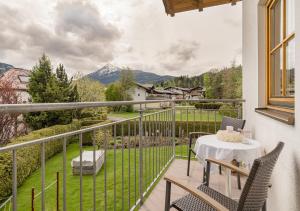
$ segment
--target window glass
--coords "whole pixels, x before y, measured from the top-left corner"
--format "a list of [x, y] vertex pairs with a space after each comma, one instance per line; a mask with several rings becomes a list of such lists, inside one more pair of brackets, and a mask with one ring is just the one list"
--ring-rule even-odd
[[270, 22], [271, 42], [271, 49], [275, 48], [282, 40], [283, 24], [283, 9], [282, 0], [276, 0], [272, 7], [271, 6], [270, 15]]
[[29, 77], [27, 76], [20, 75], [19, 78], [22, 83], [28, 83], [29, 81]]
[[295, 32], [295, 0], [286, 0], [286, 24], [287, 36], [288, 36]]
[[278, 48], [271, 56], [271, 70], [270, 74], [271, 78], [271, 97], [278, 97], [282, 96], [282, 48]]
[[295, 39], [292, 39], [288, 44], [286, 48], [286, 87], [286, 96], [294, 96], [295, 89], [294, 84], [295, 86], [294, 80], [295, 82]]

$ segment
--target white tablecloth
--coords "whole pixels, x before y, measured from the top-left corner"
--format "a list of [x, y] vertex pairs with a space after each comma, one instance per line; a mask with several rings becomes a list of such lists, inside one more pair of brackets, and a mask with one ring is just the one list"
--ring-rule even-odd
[[197, 158], [200, 162], [204, 163], [207, 157], [213, 158], [230, 162], [235, 159], [240, 162], [243, 162], [249, 169], [252, 165], [253, 161], [257, 158], [261, 156], [261, 144], [257, 141], [249, 139], [250, 144], [226, 142], [217, 139], [216, 135], [205, 135], [207, 136], [202, 136], [197, 139], [194, 149]]

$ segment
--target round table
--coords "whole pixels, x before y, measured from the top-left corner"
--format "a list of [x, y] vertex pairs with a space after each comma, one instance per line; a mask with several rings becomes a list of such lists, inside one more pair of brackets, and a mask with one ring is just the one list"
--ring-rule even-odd
[[[248, 144], [242, 143], [225, 142], [217, 139], [216, 135], [206, 135], [198, 138], [195, 145], [194, 150], [196, 154], [196, 158], [205, 166], [205, 158], [213, 158], [219, 160], [224, 160], [230, 162], [233, 160], [244, 163], [246, 168], [250, 169], [254, 160], [261, 156], [261, 145], [258, 141], [251, 139], [247, 139]], [[231, 177], [231, 172], [227, 170], [226, 173], [227, 178], [226, 181], [226, 195], [231, 196], [231, 183], [230, 185], [231, 180], [230, 175]], [[217, 166], [212, 166], [211, 170], [213, 171], [217, 169]]]

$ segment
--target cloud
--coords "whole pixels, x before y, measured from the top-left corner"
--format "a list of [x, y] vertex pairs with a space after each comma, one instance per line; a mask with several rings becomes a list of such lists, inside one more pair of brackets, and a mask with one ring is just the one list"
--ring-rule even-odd
[[159, 58], [165, 58], [161, 60], [161, 66], [169, 71], [178, 71], [178, 70], [192, 62], [197, 56], [197, 52], [199, 49], [200, 45], [201, 44], [195, 41], [183, 41], [181, 40], [177, 42], [172, 44], [169, 48], [165, 50], [160, 52], [158, 55]]
[[67, 2], [61, 1], [57, 4], [56, 9], [57, 14], [56, 21], [56, 25], [55, 29], [58, 35], [64, 35], [67, 33], [71, 33], [82, 38], [87, 41], [112, 41], [119, 38], [120, 34], [118, 30], [111, 24], [107, 23], [101, 19], [101, 16], [96, 6], [93, 5], [86, 2], [79, 1]]
[[95, 70], [109, 62], [119, 66], [128, 66], [134, 69], [138, 68], [157, 73], [177, 75], [186, 74], [199, 74], [199, 71], [205, 71], [214, 67], [222, 67], [228, 65], [233, 58], [237, 58], [237, 63], [241, 63], [241, 56], [238, 50], [241, 46], [241, 26], [242, 8], [240, 3], [236, 7], [224, 6], [210, 8], [204, 13], [191, 12], [181, 13], [172, 18], [166, 15], [162, 1], [151, 1], [129, 0], [125, 1], [115, 0], [56, 0], [52, 1], [46, 0], [15, 0], [11, 1], [0, 1], [0, 62], [10, 63], [17, 67], [31, 68], [38, 60], [42, 53], [46, 53], [51, 59], [54, 67], [59, 63], [63, 63], [70, 74], [79, 71], [86, 73]]
[[[27, 19], [22, 12], [16, 9], [0, 4], [0, 22], [1, 28], [0, 35], [0, 39], [5, 41], [0, 43], [0, 48], [4, 51], [18, 50], [29, 60], [33, 58], [36, 60], [44, 53], [48, 54], [53, 59], [68, 65], [71, 69], [80, 70], [80, 68], [94, 67], [98, 63], [105, 63], [113, 60], [114, 56], [113, 54], [115, 46], [115, 42], [121, 37], [121, 34], [115, 26], [105, 21], [96, 7], [88, 1], [77, 1], [66, 1], [68, 2], [59, 1], [54, 9], [54, 15], [53, 22], [50, 26], [40, 22], [38, 18], [34, 19]], [[6, 51], [1, 53], [5, 55]]]

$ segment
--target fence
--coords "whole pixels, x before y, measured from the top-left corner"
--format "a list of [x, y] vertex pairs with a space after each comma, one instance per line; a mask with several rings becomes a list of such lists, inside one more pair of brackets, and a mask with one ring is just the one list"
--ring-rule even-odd
[[11, 211], [12, 209], [12, 196], [9, 196], [11, 197], [7, 197], [9, 198], [3, 202], [0, 206], [0, 211]]
[[[59, 172], [56, 172], [56, 180], [50, 184], [46, 187], [45, 186], [45, 191], [46, 191], [53, 186], [56, 185], [56, 210], [58, 211], [59, 209]], [[42, 192], [40, 192], [36, 194], [35, 195], [35, 190], [34, 186], [31, 190], [31, 210], [34, 211], [35, 209], [35, 200], [40, 196]]]
[[[162, 100], [154, 100], [150, 101], [136, 101], [81, 103], [72, 103], [9, 105], [0, 105], [0, 112], [28, 112], [62, 110], [112, 106], [121, 105], [140, 105], [140, 115], [137, 117], [101, 125], [92, 126], [88, 128], [9, 146], [0, 148], [0, 153], [10, 153], [12, 161], [12, 209], [17, 211], [18, 199], [18, 171], [20, 167], [17, 163], [21, 149], [40, 146], [40, 170], [41, 198], [40, 202], [41, 210], [46, 210], [50, 205], [46, 203], [45, 196], [46, 156], [46, 147], [58, 140], [62, 143], [62, 197], [61, 210], [68, 210], [134, 210], [143, 204], [144, 199], [159, 178], [175, 156], [184, 157], [183, 149], [187, 147], [184, 141], [189, 132], [206, 129], [213, 132], [217, 130], [220, 117], [217, 110], [197, 110], [190, 107], [175, 107], [175, 103], [180, 103], [184, 101]], [[84, 189], [89, 181], [83, 174], [82, 159], [82, 153], [85, 148], [82, 142], [90, 136], [92, 140], [93, 160], [93, 169], [96, 169], [96, 150], [99, 145], [104, 151], [104, 163], [100, 172], [96, 176], [96, 170], [92, 176], [91, 187], [88, 191], [90, 195]], [[75, 136], [79, 139], [77, 143], [80, 159], [80, 176], [67, 176], [69, 165], [67, 167], [68, 141]], [[170, 103], [173, 107], [163, 110], [145, 114], [142, 109], [143, 105], [153, 103]], [[74, 188], [67, 182], [76, 180], [79, 184], [78, 195], [69, 193], [68, 189]], [[242, 102], [242, 100], [221, 100], [230, 103]], [[220, 100], [209, 100], [216, 103]], [[179, 153], [176, 145], [180, 145]], [[201, 101], [196, 101], [188, 101], [192, 103]], [[241, 106], [236, 111], [240, 112]], [[202, 119], [197, 122], [197, 118]], [[212, 117], [214, 121], [210, 121]]]

